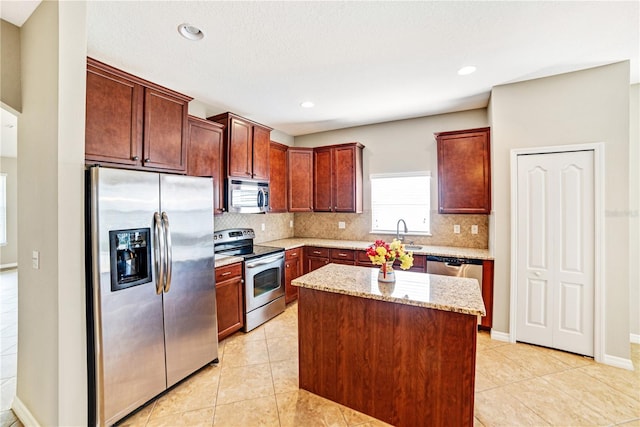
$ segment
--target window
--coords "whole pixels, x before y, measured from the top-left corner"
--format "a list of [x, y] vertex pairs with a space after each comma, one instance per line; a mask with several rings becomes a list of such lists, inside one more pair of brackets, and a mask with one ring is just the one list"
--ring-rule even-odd
[[0, 245], [7, 245], [6, 219], [6, 174], [2, 173], [0, 175]]
[[372, 233], [391, 233], [395, 234], [398, 220], [403, 219], [406, 223], [410, 234], [430, 234], [430, 171], [418, 172], [375, 174], [371, 174]]

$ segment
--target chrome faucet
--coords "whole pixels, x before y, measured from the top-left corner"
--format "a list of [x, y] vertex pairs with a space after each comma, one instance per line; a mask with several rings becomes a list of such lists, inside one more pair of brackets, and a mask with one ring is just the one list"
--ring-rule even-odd
[[399, 219], [397, 223], [396, 238], [402, 242], [404, 241], [404, 236], [400, 236], [399, 231], [400, 223], [402, 222], [404, 226], [404, 232], [405, 234], [408, 233], [408, 229], [406, 223], [403, 219]]

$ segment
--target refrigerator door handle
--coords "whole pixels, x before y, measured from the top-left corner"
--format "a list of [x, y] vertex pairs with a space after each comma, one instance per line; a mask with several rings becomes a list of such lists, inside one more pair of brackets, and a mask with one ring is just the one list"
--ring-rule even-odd
[[166, 277], [164, 287], [164, 291], [165, 293], [169, 292], [171, 284], [172, 278], [172, 248], [170, 227], [167, 213], [163, 211], [162, 216], [162, 221], [164, 229], [165, 241], [165, 249], [166, 253], [165, 260]]
[[154, 247], [156, 282], [156, 292], [158, 295], [162, 294], [165, 280], [165, 265], [164, 261], [165, 247], [164, 231], [162, 226], [162, 222], [159, 212], [154, 212], [154, 229], [155, 243]]

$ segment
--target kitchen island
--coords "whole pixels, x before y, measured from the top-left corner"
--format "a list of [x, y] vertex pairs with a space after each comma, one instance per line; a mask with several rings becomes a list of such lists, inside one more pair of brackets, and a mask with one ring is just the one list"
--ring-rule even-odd
[[401, 271], [396, 271], [396, 283], [378, 283], [376, 268], [329, 264], [294, 280], [292, 284], [299, 287], [298, 315], [299, 329], [299, 384], [301, 388], [397, 426], [473, 426], [474, 388], [477, 316], [484, 314], [485, 309], [476, 280]]

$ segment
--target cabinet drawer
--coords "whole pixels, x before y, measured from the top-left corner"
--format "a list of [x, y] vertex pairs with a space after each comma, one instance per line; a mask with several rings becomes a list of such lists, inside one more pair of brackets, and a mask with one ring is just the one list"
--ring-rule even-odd
[[369, 256], [368, 256], [366, 251], [360, 250], [358, 251], [357, 252], [357, 261], [363, 263], [371, 263]]
[[227, 266], [221, 267], [215, 269], [215, 277], [216, 283], [233, 278], [234, 277], [242, 276], [242, 263], [236, 263]]
[[337, 249], [331, 249], [330, 252], [330, 257], [332, 260], [348, 260], [352, 261], [355, 260], [355, 251], [351, 250]]
[[313, 247], [307, 247], [306, 249], [305, 247], [305, 252], [306, 256], [315, 257], [329, 258], [329, 249], [327, 248]]
[[286, 250], [285, 253], [285, 260], [290, 260], [300, 258], [300, 257], [302, 253], [302, 248], [296, 248], [294, 249]]

